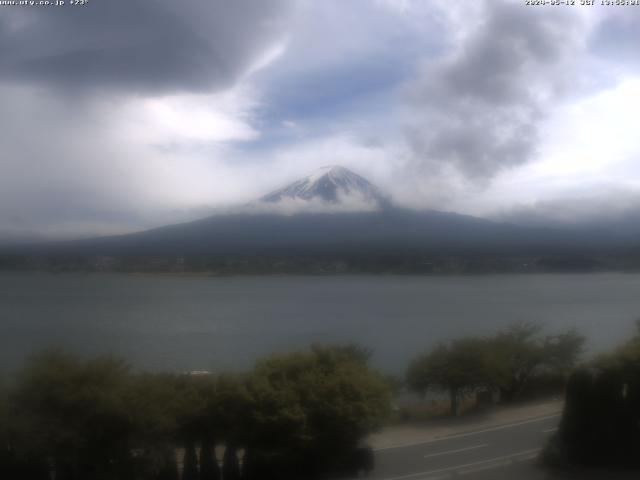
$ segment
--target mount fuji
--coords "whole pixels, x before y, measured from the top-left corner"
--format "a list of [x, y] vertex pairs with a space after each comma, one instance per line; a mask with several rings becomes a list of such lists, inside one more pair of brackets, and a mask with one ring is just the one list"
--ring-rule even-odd
[[259, 201], [266, 204], [297, 203], [301, 205], [307, 202], [329, 206], [340, 206], [357, 210], [377, 210], [390, 206], [390, 200], [377, 187], [361, 176], [341, 166], [333, 165], [322, 167], [313, 173], [282, 188], [263, 196]]
[[417, 211], [394, 206], [386, 195], [364, 178], [343, 167], [329, 166], [231, 212], [219, 213], [199, 220], [130, 234], [73, 241], [26, 246], [13, 250], [12, 254], [22, 255], [28, 265], [36, 258], [56, 259], [56, 265], [93, 265], [96, 258], [110, 258], [123, 270], [175, 268], [177, 258], [196, 270], [268, 272], [278, 271], [295, 272], [317, 271], [317, 265], [347, 265], [346, 271], [429, 271], [441, 262], [443, 271], [467, 271], [458, 264], [475, 258], [471, 264], [493, 271], [505, 262], [514, 265], [528, 264], [532, 257], [587, 255], [592, 258], [597, 252], [609, 252], [617, 245], [610, 236], [602, 234], [517, 226], [459, 214], [430, 210]]

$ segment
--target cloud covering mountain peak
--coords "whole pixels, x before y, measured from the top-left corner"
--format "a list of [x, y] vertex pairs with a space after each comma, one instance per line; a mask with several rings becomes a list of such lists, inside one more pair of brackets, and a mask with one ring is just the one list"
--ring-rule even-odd
[[311, 210], [326, 211], [369, 211], [382, 209], [389, 204], [389, 199], [375, 186], [363, 177], [342, 166], [336, 165], [329, 165], [320, 168], [311, 174], [260, 198], [257, 203], [267, 210], [284, 209], [293, 213], [298, 210], [307, 211]]

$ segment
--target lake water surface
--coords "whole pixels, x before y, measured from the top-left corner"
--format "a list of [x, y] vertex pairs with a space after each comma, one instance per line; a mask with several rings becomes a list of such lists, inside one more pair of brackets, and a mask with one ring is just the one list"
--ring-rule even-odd
[[373, 364], [391, 373], [402, 373], [409, 359], [438, 342], [461, 335], [488, 334], [515, 321], [540, 321], [551, 331], [575, 327], [589, 337], [589, 348], [594, 351], [612, 347], [629, 336], [640, 313], [640, 274], [617, 274], [448, 276], [376, 276], [186, 277], [91, 274], [61, 274], [0, 273], [0, 369], [12, 370], [34, 351], [48, 347], [62, 347], [82, 353], [115, 353], [143, 369], [194, 370], [236, 370], [250, 367], [256, 358], [270, 353], [309, 345], [313, 342], [356, 342], [374, 350]]

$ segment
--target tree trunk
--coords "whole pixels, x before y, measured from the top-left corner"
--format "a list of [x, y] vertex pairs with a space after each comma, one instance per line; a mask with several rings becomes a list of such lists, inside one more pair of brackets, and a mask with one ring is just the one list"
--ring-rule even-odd
[[457, 387], [453, 387], [451, 388], [450, 389], [450, 396], [451, 414], [456, 417], [460, 415], [459, 408], [459, 392]]
[[198, 465], [194, 442], [188, 441], [185, 447], [185, 453], [183, 463], [183, 469], [182, 480], [198, 480]]
[[203, 441], [200, 454], [200, 480], [221, 480], [221, 472], [217, 461], [214, 442], [211, 442], [208, 438]]
[[227, 444], [224, 455], [223, 460], [223, 467], [222, 471], [223, 475], [223, 480], [240, 480], [240, 468], [236, 450], [235, 446]]
[[179, 476], [177, 462], [176, 463], [175, 453], [172, 448], [168, 448], [164, 453], [163, 464], [161, 468], [156, 477], [156, 480], [179, 480]]
[[242, 467], [241, 474], [241, 480], [255, 480], [259, 479], [259, 475], [255, 471], [253, 459], [253, 450], [251, 447], [247, 447], [244, 454]]

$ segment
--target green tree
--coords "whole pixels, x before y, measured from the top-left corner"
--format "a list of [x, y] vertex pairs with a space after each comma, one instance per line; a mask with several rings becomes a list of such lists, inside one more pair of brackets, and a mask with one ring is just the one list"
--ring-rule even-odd
[[154, 374], [145, 373], [134, 375], [131, 380], [126, 402], [130, 409], [134, 423], [134, 430], [133, 445], [138, 452], [136, 469], [140, 478], [151, 479], [161, 478], [174, 480], [177, 475], [177, 467], [175, 457], [175, 449], [179, 442], [179, 418], [182, 407], [180, 394], [177, 384], [177, 376], [169, 374]]
[[0, 478], [10, 478], [11, 470], [13, 469], [14, 457], [9, 431], [9, 404], [8, 393], [3, 380], [0, 376]]
[[203, 445], [212, 436], [215, 426], [208, 406], [215, 400], [215, 378], [211, 376], [201, 376], [158, 374], [140, 374], [133, 378], [128, 401], [135, 418], [136, 446], [142, 453], [139, 469], [142, 475], [152, 475], [163, 469], [166, 475], [171, 475], [172, 467], [165, 452], [181, 448], [185, 448], [184, 469], [183, 475], [187, 478], [197, 478], [199, 474], [196, 448]]
[[258, 363], [248, 383], [248, 387], [253, 404], [250, 410], [253, 435], [250, 442], [252, 461], [260, 464], [271, 463], [285, 476], [301, 478], [324, 468], [334, 468], [343, 460], [343, 456], [355, 448], [364, 436], [379, 426], [389, 412], [390, 400], [389, 388], [384, 378], [369, 368], [362, 351], [351, 346], [343, 347], [314, 346], [310, 351], [272, 356]]
[[86, 478], [101, 479], [117, 478], [124, 479], [131, 477], [131, 447], [132, 419], [125, 401], [129, 378], [129, 368], [123, 363], [112, 358], [104, 357], [84, 361], [72, 355], [51, 351], [34, 356], [19, 376], [12, 402], [19, 435], [18, 445], [26, 456], [34, 451], [52, 462], [56, 471], [56, 478], [73, 480]]
[[5, 385], [4, 379], [0, 376], [0, 446], [5, 446], [9, 445], [9, 397], [8, 390]]
[[534, 323], [516, 323], [496, 335], [490, 342], [496, 368], [496, 383], [500, 390], [502, 401], [512, 401], [521, 396], [533, 378], [542, 374], [549, 374], [566, 379], [571, 370], [576, 366], [583, 349], [585, 338], [573, 329], [558, 334], [541, 336], [542, 326]]
[[545, 353], [539, 340], [539, 336], [543, 326], [533, 323], [520, 322], [515, 324], [500, 332], [490, 341], [492, 350], [497, 359], [495, 363], [499, 370], [496, 377], [502, 400], [507, 401], [513, 400], [520, 395], [535, 372], [545, 360]]
[[[585, 368], [579, 369], [570, 375], [566, 391], [565, 406], [557, 434], [549, 442], [544, 452], [544, 457], [548, 462], [637, 468], [640, 464], [640, 333], [610, 353], [600, 355]], [[576, 350], [578, 341], [571, 335], [557, 340], [567, 351]]]
[[429, 387], [449, 391], [451, 406], [451, 411], [454, 415], [459, 413], [459, 398], [480, 388], [499, 389], [502, 401], [511, 401], [519, 398], [528, 386], [533, 378], [539, 378], [543, 375], [559, 378], [564, 382], [579, 360], [585, 340], [583, 336], [573, 330], [554, 335], [541, 336], [542, 326], [532, 323], [517, 323], [489, 338], [470, 337], [454, 340], [446, 344], [440, 344], [431, 352], [412, 361], [407, 371], [406, 379], [409, 387], [416, 392], [424, 393]]
[[[388, 411], [390, 402], [387, 381], [367, 366], [369, 351], [349, 345], [333, 347], [315, 346], [309, 351], [273, 356], [259, 362], [251, 373], [246, 375], [196, 376], [161, 374], [133, 374], [124, 362], [106, 356], [87, 360], [62, 352], [45, 352], [31, 359], [18, 377], [10, 396], [0, 394], [0, 440], [11, 449], [11, 458], [0, 458], [3, 477], [30, 480], [45, 480], [48, 476], [47, 468], [52, 464], [57, 480], [109, 480], [114, 479], [177, 480], [176, 450], [185, 448], [184, 479], [217, 480], [221, 473], [214, 454], [214, 438], [227, 447], [224, 460], [225, 480], [240, 477], [237, 449], [245, 448], [247, 464], [243, 466], [244, 478], [312, 478], [318, 471], [336, 470], [364, 436], [381, 423]], [[199, 467], [196, 452], [199, 447], [201, 451]]]
[[423, 394], [430, 388], [448, 391], [450, 399], [450, 410], [453, 415], [459, 415], [459, 402], [461, 397], [481, 387], [491, 386], [495, 381], [495, 373], [492, 368], [493, 362], [486, 339], [470, 337], [452, 341], [447, 344], [441, 343], [429, 354], [416, 358], [410, 365], [407, 372], [407, 383], [412, 390]]
[[574, 329], [555, 335], [550, 335], [545, 338], [542, 347], [544, 355], [544, 365], [554, 371], [560, 374], [567, 375], [575, 368], [584, 350], [586, 338]]
[[635, 335], [626, 342], [613, 350], [613, 351], [598, 355], [592, 363], [594, 367], [601, 369], [608, 370], [626, 372], [632, 376], [636, 373], [640, 374], [640, 320], [636, 320], [636, 324], [637, 330]]
[[211, 429], [210, 436], [219, 440], [223, 443], [227, 442], [237, 445], [246, 444], [250, 426], [250, 410], [253, 404], [248, 388], [248, 379], [246, 375], [236, 374], [223, 374], [216, 377], [214, 389], [215, 393], [208, 398], [206, 409]]

